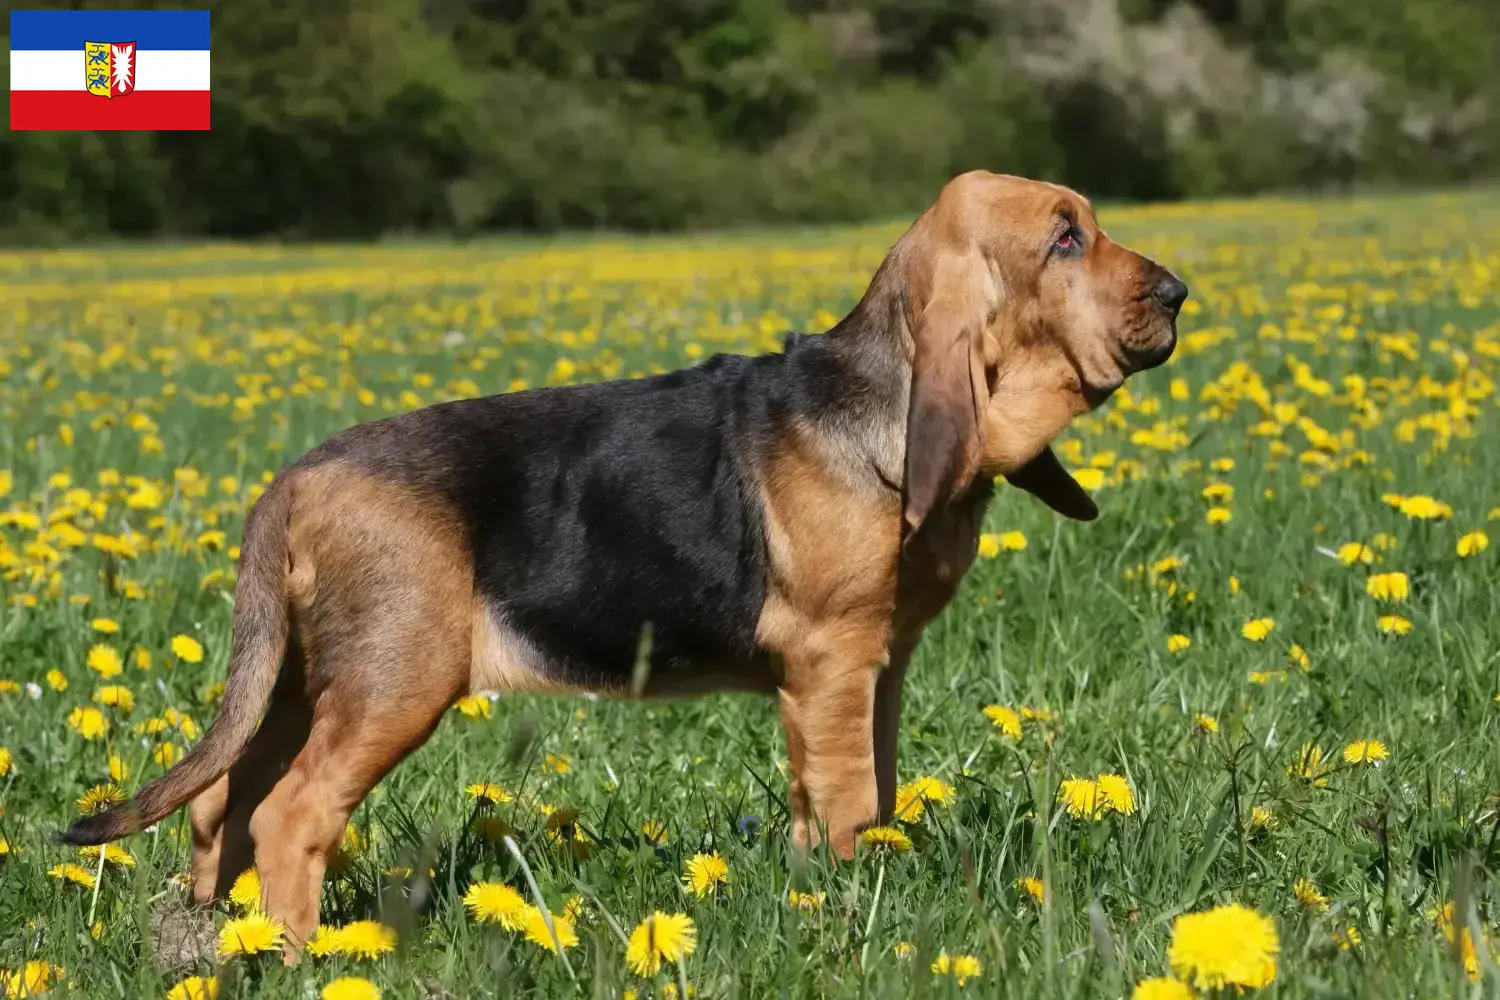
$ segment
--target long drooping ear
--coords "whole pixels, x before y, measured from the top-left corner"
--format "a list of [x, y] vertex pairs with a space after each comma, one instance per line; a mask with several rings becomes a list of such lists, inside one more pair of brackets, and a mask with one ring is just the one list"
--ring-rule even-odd
[[914, 331], [914, 356], [906, 431], [904, 519], [913, 533], [933, 511], [968, 488], [979, 470], [982, 454], [982, 416], [988, 393], [980, 344], [982, 315], [972, 308], [970, 290], [960, 289], [951, 295], [940, 280]]
[[1075, 520], [1092, 521], [1098, 517], [1098, 508], [1084, 489], [1064, 468], [1049, 445], [1029, 462], [1005, 477], [1010, 483], [1035, 495], [1055, 511]]

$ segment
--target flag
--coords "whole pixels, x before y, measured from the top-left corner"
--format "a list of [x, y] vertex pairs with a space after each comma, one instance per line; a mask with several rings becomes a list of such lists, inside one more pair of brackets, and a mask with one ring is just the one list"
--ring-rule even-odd
[[207, 130], [210, 126], [209, 11], [154, 10], [150, 11], [12, 11], [10, 17], [11, 130]]

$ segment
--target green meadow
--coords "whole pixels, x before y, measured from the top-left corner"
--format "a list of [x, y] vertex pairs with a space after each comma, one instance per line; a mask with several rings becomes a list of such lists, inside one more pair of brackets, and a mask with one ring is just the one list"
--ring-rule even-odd
[[[273, 471], [345, 426], [446, 399], [674, 369], [721, 351], [774, 351], [784, 330], [823, 331], [854, 304], [899, 226], [668, 238], [281, 247], [223, 244], [0, 254], [0, 990], [6, 996], [339, 998], [696, 997], [1206, 997], [1247, 991], [1267, 998], [1488, 996], [1500, 979], [1496, 869], [1500, 861], [1500, 603], [1490, 519], [1500, 517], [1500, 200], [1481, 192], [1355, 200], [1259, 200], [1103, 209], [1110, 235], [1172, 266], [1193, 288], [1175, 357], [1067, 431], [1057, 449], [1103, 511], [1094, 524], [1066, 523], [1019, 490], [999, 490], [975, 567], [917, 652], [900, 736], [903, 818], [847, 862], [790, 857], [784, 745], [773, 702], [729, 694], [678, 703], [473, 696], [357, 810], [323, 894], [324, 953], [286, 968], [251, 887], [205, 911], [188, 907], [186, 813], [92, 856], [51, 841], [81, 811], [129, 794], [181, 756], [213, 718], [225, 675], [239, 536], [245, 513]], [[561, 953], [534, 926], [538, 902], [575, 938]], [[652, 913], [657, 952], [628, 944]]]

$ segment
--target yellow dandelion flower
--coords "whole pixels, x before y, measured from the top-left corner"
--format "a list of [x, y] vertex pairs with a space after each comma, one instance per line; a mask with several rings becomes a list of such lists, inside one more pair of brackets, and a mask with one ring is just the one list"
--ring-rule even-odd
[[315, 958], [322, 958], [341, 953], [342, 949], [341, 928], [320, 924], [305, 944], [304, 951]]
[[1405, 572], [1389, 572], [1370, 576], [1366, 581], [1366, 590], [1368, 595], [1379, 601], [1396, 602], [1405, 601], [1409, 595], [1409, 579]]
[[549, 913], [553, 930], [556, 934], [556, 942], [548, 930], [546, 920], [538, 908], [530, 905], [525, 913], [523, 930], [525, 939], [549, 952], [558, 953], [558, 943], [564, 949], [575, 947], [579, 941], [572, 922], [565, 915]]
[[484, 694], [472, 694], [457, 700], [452, 707], [468, 718], [479, 718], [490, 719], [492, 712], [491, 702]]
[[120, 625], [116, 620], [105, 617], [100, 617], [92, 620], [90, 624], [93, 630], [102, 634], [113, 634], [120, 632]]
[[1058, 793], [1058, 801], [1063, 804], [1068, 814], [1075, 818], [1098, 819], [1102, 814], [1106, 803], [1095, 780], [1084, 778], [1070, 778], [1062, 781]]
[[1013, 739], [1018, 739], [1022, 736], [1021, 719], [1017, 712], [1008, 706], [996, 705], [988, 705], [981, 711], [1004, 735]]
[[1278, 680], [1285, 681], [1287, 674], [1285, 670], [1277, 670], [1273, 671], [1252, 671], [1248, 676], [1249, 682], [1262, 686], [1273, 680]]
[[696, 928], [692, 919], [684, 914], [672, 914], [656, 911], [639, 923], [630, 936], [626, 952], [627, 963], [636, 975], [644, 977], [654, 976], [661, 969], [663, 962], [676, 963], [696, 949]]
[[68, 686], [68, 681], [65, 675], [59, 670], [54, 668], [48, 670], [45, 676], [46, 681], [50, 689], [56, 692], [62, 692], [66, 690]]
[[893, 952], [898, 959], [905, 960], [909, 959], [916, 953], [916, 948], [913, 943], [906, 941], [899, 941], [893, 947]]
[[1020, 531], [1010, 531], [1001, 534], [998, 539], [1000, 547], [1006, 551], [1024, 551], [1028, 545], [1028, 541], [1024, 533]]
[[826, 900], [826, 892], [802, 892], [795, 889], [788, 889], [788, 905], [793, 909], [805, 912], [815, 912], [821, 909]]
[[169, 742], [157, 745], [153, 751], [153, 761], [163, 767], [170, 767], [183, 757], [183, 751], [173, 743]]
[[253, 867], [239, 874], [231, 885], [229, 896], [231, 902], [245, 912], [257, 911], [261, 908], [262, 890], [257, 870]]
[[1207, 714], [1199, 713], [1194, 715], [1193, 722], [1196, 729], [1204, 733], [1213, 734], [1219, 731], [1219, 723], [1216, 717]]
[[1357, 563], [1369, 565], [1376, 561], [1375, 551], [1363, 542], [1350, 542], [1340, 545], [1336, 552], [1337, 559], [1345, 565], [1351, 566]]
[[220, 992], [220, 985], [216, 976], [203, 977], [194, 975], [181, 980], [170, 989], [166, 995], [166, 1000], [217, 1000]]
[[63, 882], [72, 882], [90, 889], [94, 888], [96, 881], [94, 873], [87, 868], [72, 862], [66, 862], [55, 866], [48, 871], [48, 876]]
[[1158, 576], [1173, 572], [1185, 564], [1184, 558], [1173, 555], [1163, 558], [1153, 563], [1150, 568], [1150, 575]]
[[1293, 893], [1297, 902], [1305, 907], [1321, 911], [1327, 909], [1329, 902], [1328, 897], [1320, 893], [1314, 883], [1305, 876], [1297, 880], [1293, 887]]
[[0, 968], [0, 985], [4, 986], [3, 993], [6, 998], [31, 997], [45, 993], [64, 982], [65, 971], [62, 967], [43, 960], [29, 960], [18, 970], [12, 973]]
[[1377, 766], [1390, 756], [1387, 748], [1381, 741], [1370, 739], [1352, 741], [1343, 749], [1343, 759], [1346, 763], [1355, 764], [1368, 764]]
[[890, 826], [872, 826], [860, 831], [860, 842], [873, 849], [883, 849], [895, 853], [903, 853], [912, 850], [912, 843], [909, 837], [900, 829]]
[[1332, 933], [1332, 939], [1341, 951], [1348, 951], [1362, 944], [1362, 936], [1357, 928], [1351, 926], [1342, 931], [1336, 930]]
[[202, 661], [204, 654], [203, 646], [195, 638], [182, 634], [173, 637], [170, 643], [171, 652], [180, 661], [190, 664], [196, 664]]
[[109, 732], [109, 721], [99, 709], [89, 706], [81, 706], [73, 709], [67, 719], [67, 724], [84, 739], [90, 741], [103, 738]]
[[1251, 810], [1250, 821], [1252, 828], [1263, 830], [1273, 828], [1276, 824], [1276, 819], [1274, 811], [1266, 806], [1254, 805]]
[[1043, 903], [1045, 896], [1045, 886], [1041, 879], [1034, 876], [1025, 876], [1016, 880], [1013, 884], [1016, 889], [1032, 898], [1037, 903]]
[[1072, 476], [1077, 483], [1087, 491], [1092, 492], [1099, 490], [1104, 485], [1106, 477], [1103, 470], [1096, 468], [1084, 468], [1072, 472]]
[[1159, 977], [1141, 981], [1137, 983], [1131, 995], [1131, 1000], [1196, 1000], [1196, 996], [1191, 988], [1180, 980], [1169, 977]]
[[113, 678], [123, 672], [123, 661], [118, 651], [106, 644], [96, 644], [91, 647], [86, 656], [86, 665], [105, 679]]
[[1232, 512], [1229, 508], [1220, 506], [1215, 506], [1208, 509], [1205, 516], [1206, 522], [1211, 525], [1218, 525], [1228, 523], [1232, 520]]
[[1377, 628], [1382, 634], [1397, 635], [1406, 635], [1412, 631], [1413, 625], [1409, 620], [1401, 616], [1393, 615], [1385, 615], [1377, 619]]
[[[103, 849], [105, 863], [118, 867], [134, 867], [136, 863], [134, 858], [129, 852], [115, 844], [108, 844]], [[79, 857], [97, 864], [102, 849], [97, 846], [87, 846], [79, 849]]]
[[87, 815], [97, 813], [122, 803], [125, 799], [123, 792], [116, 785], [108, 783], [94, 785], [76, 800], [76, 804], [80, 813]]
[[322, 988], [319, 995], [320, 1000], [380, 1000], [382, 994], [378, 986], [366, 979], [358, 977], [341, 977], [331, 981]]
[[523, 929], [528, 904], [522, 895], [509, 885], [495, 882], [478, 882], [470, 886], [465, 895], [463, 901], [473, 917], [482, 922], [498, 923], [506, 930], [514, 931]]
[[1247, 621], [1242, 628], [1241, 633], [1243, 637], [1253, 642], [1260, 642], [1268, 638], [1275, 627], [1276, 623], [1274, 619], [1267, 617], [1263, 617]]
[[471, 801], [481, 801], [491, 804], [501, 804], [511, 802], [514, 797], [500, 785], [491, 783], [475, 783], [466, 786], [465, 792]]
[[1477, 530], [1462, 536], [1456, 543], [1456, 551], [1458, 556], [1462, 558], [1468, 558], [1483, 552], [1488, 548], [1489, 540], [1485, 532]]
[[935, 959], [930, 968], [934, 974], [950, 976], [955, 979], [958, 986], [963, 987], [970, 981], [981, 976], [983, 969], [981, 961], [975, 956], [962, 954], [951, 956], [943, 952]]
[[1421, 520], [1438, 520], [1450, 518], [1453, 512], [1450, 506], [1429, 496], [1420, 495], [1401, 498], [1397, 507], [1401, 513], [1410, 519]]
[[1199, 990], [1220, 989], [1228, 986], [1258, 988], [1266, 986], [1276, 978], [1279, 939], [1274, 920], [1240, 904], [1232, 903], [1205, 911], [1181, 915], [1174, 924], [1168, 951], [1168, 962], [1174, 974]]
[[1289, 662], [1295, 665], [1304, 672], [1310, 670], [1310, 660], [1308, 655], [1304, 649], [1298, 644], [1293, 644], [1288, 650], [1288, 658]]
[[546, 753], [544, 758], [542, 767], [543, 771], [560, 775], [569, 773], [572, 769], [572, 761], [565, 755]]
[[991, 560], [997, 556], [1001, 550], [998, 534], [984, 533], [979, 536], [977, 550], [978, 557]]
[[1047, 709], [1022, 705], [1019, 711], [1023, 722], [1034, 721], [1045, 723], [1055, 721], [1057, 717], [1055, 713]]
[[907, 822], [915, 822], [921, 819], [927, 805], [948, 806], [957, 798], [954, 786], [935, 777], [923, 776], [901, 785], [897, 790], [895, 813], [897, 819]]
[[702, 898], [714, 892], [719, 885], [727, 883], [729, 872], [727, 862], [715, 851], [708, 854], [702, 853], [696, 854], [686, 862], [682, 882], [695, 896]]
[[285, 929], [280, 921], [259, 912], [253, 912], [245, 916], [231, 919], [224, 924], [219, 933], [217, 951], [221, 958], [279, 950], [282, 946]]
[[1105, 806], [1123, 815], [1133, 815], [1137, 808], [1133, 792], [1128, 782], [1123, 776], [1115, 774], [1099, 774], [1096, 780], [1098, 791]]
[[12, 753], [8, 748], [0, 747], [0, 778], [7, 775], [13, 770], [13, 757]]
[[375, 920], [360, 920], [343, 926], [337, 930], [338, 953], [358, 959], [370, 960], [395, 950], [397, 943], [397, 934], [394, 929]]
[[1184, 634], [1174, 634], [1167, 637], [1166, 646], [1168, 652], [1174, 654], [1183, 652], [1190, 648], [1192, 644], [1191, 638]]
[[642, 824], [642, 833], [648, 842], [660, 845], [668, 842], [668, 831], [666, 826], [663, 822], [649, 818]]

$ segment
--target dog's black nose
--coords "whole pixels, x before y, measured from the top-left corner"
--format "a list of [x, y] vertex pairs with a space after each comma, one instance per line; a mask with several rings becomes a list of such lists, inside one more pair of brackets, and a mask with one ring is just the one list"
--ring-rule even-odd
[[1188, 297], [1189, 291], [1184, 282], [1169, 274], [1154, 287], [1153, 295], [1160, 304], [1168, 311], [1175, 316]]

